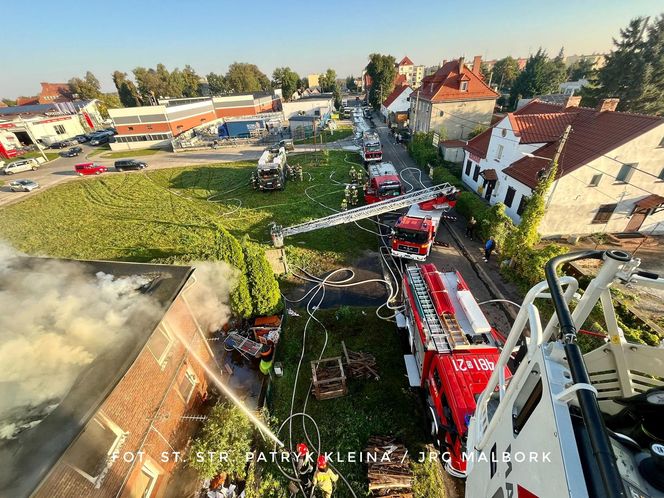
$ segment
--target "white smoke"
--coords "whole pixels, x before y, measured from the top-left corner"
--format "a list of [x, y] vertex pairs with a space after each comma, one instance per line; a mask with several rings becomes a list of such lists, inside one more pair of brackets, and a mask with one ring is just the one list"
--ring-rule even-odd
[[197, 283], [192, 289], [189, 300], [196, 304], [191, 308], [200, 324], [207, 332], [219, 330], [228, 320], [231, 314], [231, 309], [229, 303], [229, 296], [237, 281], [239, 274], [238, 270], [224, 262], [196, 262], [191, 264], [195, 267], [194, 277]]
[[[104, 351], [121, 345], [137, 331], [144, 319], [154, 320], [162, 311], [156, 301], [137, 290], [149, 281], [141, 277], [118, 278], [102, 273], [92, 276], [82, 263], [36, 258], [27, 259], [0, 242], [0, 438], [9, 438], [15, 435], [16, 431], [34, 424], [56, 406], [65, 396], [82, 370]], [[29, 413], [29, 420], [20, 418]]]

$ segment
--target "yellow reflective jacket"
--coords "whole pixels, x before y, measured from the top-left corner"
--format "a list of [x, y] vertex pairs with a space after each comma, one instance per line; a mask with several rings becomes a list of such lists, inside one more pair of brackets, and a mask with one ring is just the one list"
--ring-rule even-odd
[[333, 489], [333, 483], [336, 483], [339, 477], [330, 468], [325, 471], [317, 470], [314, 475], [313, 484], [324, 492], [331, 493]]

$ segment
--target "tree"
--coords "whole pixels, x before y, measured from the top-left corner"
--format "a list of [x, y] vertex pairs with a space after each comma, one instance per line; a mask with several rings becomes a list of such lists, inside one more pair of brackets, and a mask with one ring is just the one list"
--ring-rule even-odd
[[591, 58], [581, 58], [569, 66], [568, 71], [568, 81], [577, 81], [581, 79], [591, 79], [594, 71], [594, 60]]
[[224, 75], [218, 74], [211, 72], [206, 77], [210, 91], [211, 95], [219, 95], [223, 94], [227, 92], [227, 87]]
[[[214, 406], [210, 414], [204, 423], [200, 435], [195, 438], [191, 446], [188, 461], [188, 465], [199, 473], [200, 477], [204, 479], [210, 479], [221, 473], [227, 473], [234, 479], [244, 479], [246, 475], [246, 454], [251, 451], [251, 447], [253, 431], [251, 423], [245, 414], [233, 404], [228, 402], [221, 402]], [[220, 451], [226, 452], [229, 458], [223, 459], [211, 455], [218, 455]]]
[[308, 88], [308, 78], [306, 77], [302, 77], [299, 82], [298, 87], [299, 89], [303, 89], [303, 90]]
[[286, 100], [290, 100], [293, 94], [297, 91], [300, 80], [299, 76], [296, 72], [292, 71], [290, 67], [282, 67], [274, 69], [272, 77], [273, 79], [272, 83], [275, 88], [281, 88], [283, 96]]
[[136, 107], [141, 105], [141, 99], [138, 90], [133, 82], [127, 79], [127, 73], [119, 71], [114, 71], [112, 78], [118, 93], [119, 99], [124, 107]]
[[119, 97], [117, 93], [104, 93], [99, 95], [98, 100], [97, 107], [102, 117], [107, 118], [109, 117], [108, 109], [115, 108], [121, 108], [122, 104]]
[[263, 249], [259, 246], [250, 242], [246, 238], [243, 242], [244, 255], [247, 269], [246, 273], [255, 315], [271, 315], [280, 311], [282, 307], [281, 296], [279, 286], [269, 262], [266, 257]]
[[614, 49], [607, 55], [605, 65], [598, 70], [590, 85], [581, 90], [584, 105], [595, 106], [601, 98], [620, 98], [618, 110], [641, 113], [656, 114], [664, 114], [664, 16], [660, 16], [649, 27], [646, 19], [641, 17], [631, 20], [628, 26], [620, 31], [620, 40], [613, 39]]
[[488, 65], [484, 62], [483, 61], [480, 65], [480, 70], [482, 77], [487, 84], [489, 84], [489, 82], [493, 83], [492, 76], [492, 69], [490, 69]]
[[201, 95], [201, 89], [200, 78], [195, 71], [190, 65], [185, 65], [185, 66], [182, 72], [182, 79], [183, 83], [182, 92], [181, 92], [183, 97], [196, 97]]
[[8, 106], [15, 106], [16, 104], [16, 100], [13, 100], [8, 98], [4, 98], [3, 97], [2, 102]]
[[350, 92], [355, 92], [357, 89], [357, 85], [356, 85], [354, 76], [351, 75], [346, 78], [346, 89]]
[[370, 104], [376, 109], [380, 107], [382, 100], [388, 96], [392, 91], [394, 87], [394, 81], [396, 73], [395, 60], [393, 56], [374, 53], [369, 55], [369, 63], [366, 68], [367, 74], [371, 77], [372, 81], [369, 91], [368, 99]]
[[552, 93], [557, 92], [560, 84], [566, 80], [566, 73], [562, 56], [562, 50], [556, 58], [552, 60], [547, 55], [546, 51], [540, 48], [535, 54], [530, 56], [523, 71], [518, 76], [510, 92], [510, 105], [515, 106], [519, 98], [531, 98], [537, 95]]
[[321, 92], [333, 92], [336, 85], [336, 72], [332, 69], [328, 68], [327, 71], [319, 76], [319, 84], [321, 88]]
[[517, 60], [510, 56], [504, 58], [497, 61], [494, 66], [493, 71], [493, 82], [497, 84], [499, 88], [510, 88], [514, 83], [519, 73]]
[[77, 95], [79, 99], [87, 100], [98, 99], [102, 94], [99, 81], [90, 71], [87, 71], [85, 76], [83, 79], [76, 77], [70, 79], [68, 83], [71, 93]]
[[230, 65], [225, 77], [227, 87], [230, 92], [237, 92], [244, 93], [264, 91], [269, 91], [271, 87], [270, 82], [266, 75], [260, 71], [256, 65], [253, 64], [236, 62]]

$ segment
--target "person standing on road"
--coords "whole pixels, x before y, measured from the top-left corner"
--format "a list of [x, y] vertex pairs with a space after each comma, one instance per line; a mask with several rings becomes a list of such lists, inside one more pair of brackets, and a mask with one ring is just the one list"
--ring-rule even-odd
[[488, 263], [490, 259], [491, 253], [495, 250], [496, 246], [495, 238], [491, 237], [487, 240], [487, 241], [484, 248], [484, 261]]
[[473, 240], [474, 233], [477, 223], [476, 219], [472, 216], [471, 217], [467, 222], [466, 233], [466, 237], [470, 238], [470, 240]]

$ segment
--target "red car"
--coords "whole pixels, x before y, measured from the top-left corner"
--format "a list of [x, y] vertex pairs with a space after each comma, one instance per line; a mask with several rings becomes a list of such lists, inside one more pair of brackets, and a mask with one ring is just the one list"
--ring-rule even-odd
[[80, 176], [87, 175], [98, 175], [107, 171], [107, 167], [94, 162], [89, 162], [87, 163], [83, 163], [75, 165], [75, 169], [76, 173]]

